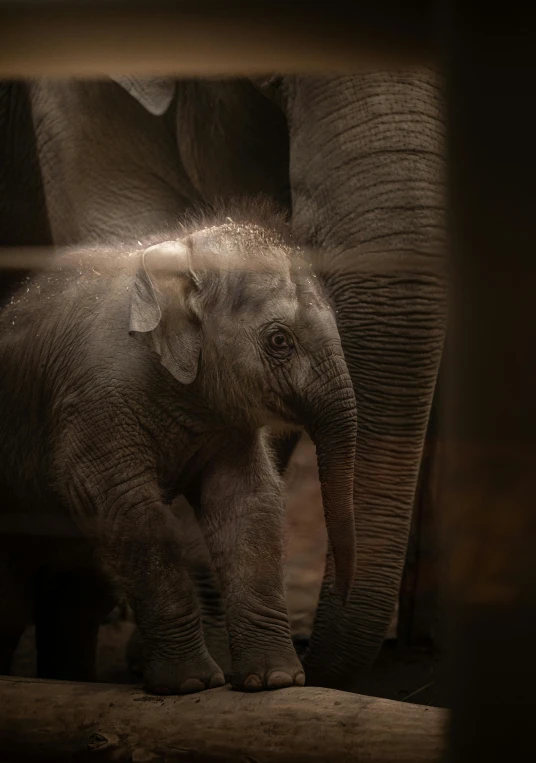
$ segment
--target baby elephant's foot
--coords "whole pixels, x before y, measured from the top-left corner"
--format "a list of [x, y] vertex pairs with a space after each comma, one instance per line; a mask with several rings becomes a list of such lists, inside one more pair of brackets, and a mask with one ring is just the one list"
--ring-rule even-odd
[[250, 692], [284, 688], [292, 686], [303, 686], [305, 682], [305, 676], [303, 668], [296, 654], [293, 650], [292, 653], [250, 655], [247, 659], [238, 660], [231, 677], [231, 684], [234, 689]]
[[170, 660], [155, 657], [151, 658], [147, 657], [144, 672], [144, 681], [145, 687], [148, 692], [161, 695], [194, 693], [207, 689], [219, 687], [225, 685], [225, 679], [222, 671], [207, 653], [196, 658], [189, 660]]

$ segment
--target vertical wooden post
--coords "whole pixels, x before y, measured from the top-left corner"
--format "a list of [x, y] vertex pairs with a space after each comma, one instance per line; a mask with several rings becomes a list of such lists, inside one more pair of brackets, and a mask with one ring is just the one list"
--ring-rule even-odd
[[497, 11], [489, 4], [453, 0], [448, 49], [448, 120], [452, 271], [447, 433], [448, 469], [446, 524], [450, 639], [452, 720], [449, 759], [455, 763], [536, 760], [534, 722], [536, 671], [536, 145], [534, 116], [536, 81], [532, 15], [527, 6], [510, 2]]

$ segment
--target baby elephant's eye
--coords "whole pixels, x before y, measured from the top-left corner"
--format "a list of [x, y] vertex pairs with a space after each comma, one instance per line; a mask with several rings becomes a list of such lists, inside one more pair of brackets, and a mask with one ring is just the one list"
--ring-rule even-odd
[[277, 332], [272, 334], [270, 338], [270, 343], [274, 349], [280, 349], [287, 348], [288, 344], [286, 335], [282, 332]]
[[280, 355], [288, 354], [292, 350], [293, 346], [292, 340], [284, 330], [278, 329], [267, 336], [269, 348], [270, 350]]

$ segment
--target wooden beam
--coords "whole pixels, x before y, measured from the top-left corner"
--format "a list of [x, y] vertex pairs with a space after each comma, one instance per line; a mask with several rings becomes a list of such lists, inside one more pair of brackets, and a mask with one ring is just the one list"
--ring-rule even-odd
[[359, 761], [370, 763], [435, 763], [442, 759], [446, 713], [440, 709], [396, 702], [327, 689], [297, 688], [248, 695], [224, 688], [180, 697], [153, 697], [132, 686], [45, 681], [0, 676], [0, 757], [13, 763], [36, 759], [58, 763], [69, 760], [132, 761], [212, 761], [254, 761], [258, 763], [297, 763]]

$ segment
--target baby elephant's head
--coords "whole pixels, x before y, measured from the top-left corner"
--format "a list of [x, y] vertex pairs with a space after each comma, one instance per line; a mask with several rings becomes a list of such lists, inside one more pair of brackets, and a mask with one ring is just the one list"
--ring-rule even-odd
[[327, 527], [334, 555], [339, 590], [344, 594], [349, 590], [354, 570], [353, 475], [356, 432], [356, 405], [351, 380], [345, 362], [333, 312], [309, 264], [280, 233], [252, 224], [227, 223], [201, 228], [176, 241], [162, 243], [145, 250], [137, 275], [131, 304], [130, 331], [147, 336], [163, 364], [182, 385], [192, 385], [218, 417], [245, 427], [304, 425], [316, 445]]

